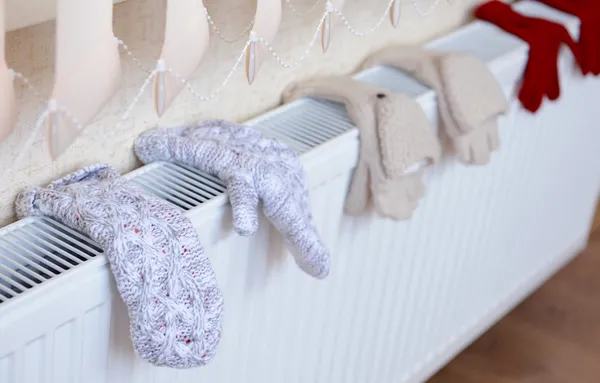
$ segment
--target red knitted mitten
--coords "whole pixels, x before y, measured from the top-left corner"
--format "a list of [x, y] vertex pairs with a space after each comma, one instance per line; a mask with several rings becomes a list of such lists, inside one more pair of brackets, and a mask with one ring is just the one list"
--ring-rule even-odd
[[562, 25], [542, 19], [524, 16], [514, 11], [509, 5], [496, 0], [492, 0], [482, 5], [475, 10], [475, 17], [492, 23], [527, 42], [529, 46], [529, 59], [523, 75], [522, 84], [518, 96], [524, 108], [535, 113], [540, 107], [545, 95], [551, 100], [556, 100], [560, 94], [560, 89], [557, 63], [562, 43], [567, 44], [573, 53], [577, 62], [581, 65], [582, 59], [579, 47], [571, 37], [566, 29]]
[[582, 56], [583, 72], [590, 72], [596, 75], [600, 75], [600, 1], [596, 0], [536, 0], [552, 7], [580, 18], [580, 27], [579, 44]]

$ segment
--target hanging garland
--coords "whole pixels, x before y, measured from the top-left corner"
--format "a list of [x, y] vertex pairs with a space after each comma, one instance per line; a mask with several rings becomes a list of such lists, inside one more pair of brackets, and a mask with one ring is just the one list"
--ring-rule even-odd
[[[36, 124], [10, 167], [6, 168], [0, 176], [0, 187], [6, 176], [19, 166], [24, 154], [29, 150], [42, 127], [50, 117], [60, 116], [62, 121], [68, 121], [72, 126], [71, 131], [73, 138], [81, 135], [95, 141], [104, 141], [117, 134], [150, 84], [154, 81], [155, 105], [158, 115], [162, 114], [174, 97], [173, 93], [164, 93], [167, 88], [167, 78], [170, 77], [176, 81], [170, 83], [173, 90], [185, 88], [200, 102], [206, 102], [215, 99], [227, 84], [242, 62], [245, 61], [248, 81], [252, 83], [260, 66], [261, 57], [268, 52], [280, 66], [289, 69], [297, 67], [303, 63], [319, 38], [324, 52], [329, 48], [331, 36], [331, 17], [334, 13], [339, 16], [343, 24], [352, 34], [362, 37], [369, 35], [379, 28], [387, 16], [393, 26], [398, 27], [400, 0], [390, 0], [383, 13], [373, 27], [363, 31], [356, 30], [341, 11], [343, 0], [327, 1], [319, 22], [305, 51], [294, 62], [287, 62], [276, 52], [271, 44], [278, 27], [281, 8], [277, 8], [274, 0], [259, 0], [276, 8], [267, 8], [267, 12], [260, 6], [254, 18], [236, 39], [228, 39], [224, 37], [212, 19], [206, 8], [202, 6], [207, 24], [221, 40], [228, 42], [239, 40], [251, 28], [250, 35], [233, 65], [221, 83], [212, 93], [202, 96], [190, 85], [188, 78], [193, 72], [194, 63], [189, 62], [186, 70], [172, 67], [162, 54], [153, 70], [146, 69], [123, 41], [115, 37], [114, 40], [141, 70], [148, 74], [133, 100], [127, 107], [112, 131], [95, 136], [86, 134], [84, 125], [63, 105], [55, 99], [47, 101], [45, 110], [39, 117]], [[14, 79], [22, 81], [28, 89], [39, 95], [28, 79], [20, 73], [11, 70]], [[426, 16], [439, 4], [440, 0], [435, 0], [427, 12], [419, 11], [417, 0], [410, 1], [421, 16]], [[317, 0], [311, 8], [316, 8], [321, 1]], [[286, 4], [292, 8], [291, 0], [286, 0]], [[255, 22], [260, 17], [263, 21]], [[64, 151], [65, 147], [55, 153]]]

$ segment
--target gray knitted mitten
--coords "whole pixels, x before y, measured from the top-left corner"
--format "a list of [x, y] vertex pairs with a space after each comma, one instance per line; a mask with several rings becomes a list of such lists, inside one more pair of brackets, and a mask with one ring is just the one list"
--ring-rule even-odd
[[484, 62], [469, 54], [458, 52], [445, 53], [429, 51], [419, 47], [405, 46], [398, 46], [385, 48], [373, 54], [362, 64], [363, 69], [377, 65], [390, 65], [408, 73], [427, 86], [435, 90], [438, 96], [438, 109], [446, 134], [452, 139], [455, 151], [462, 162], [473, 164], [485, 164], [489, 162], [490, 154], [498, 148], [499, 144], [497, 118], [508, 111], [508, 103], [501, 87]]
[[135, 141], [135, 151], [142, 162], [169, 161], [181, 162], [218, 177], [226, 184], [233, 213], [234, 229], [242, 236], [252, 235], [258, 228], [258, 201], [262, 200], [264, 214], [282, 234], [288, 243], [299, 267], [307, 273], [317, 278], [323, 278], [328, 275], [330, 264], [330, 254], [318, 234], [314, 225], [309, 207], [308, 194], [304, 172], [300, 160], [290, 148], [274, 139], [265, 136], [257, 129], [220, 120], [208, 120], [189, 127], [154, 129], [143, 134]]
[[360, 148], [359, 157], [346, 201], [345, 210], [348, 214], [357, 215], [364, 213], [371, 199], [379, 215], [399, 220], [410, 218], [425, 190], [422, 181], [423, 168], [437, 162], [441, 153], [441, 148], [430, 127], [429, 121], [418, 103], [404, 94], [398, 94], [343, 76], [333, 76], [325, 78], [310, 80], [288, 86], [283, 93], [284, 102], [289, 102], [305, 96], [317, 97], [344, 104], [349, 115], [359, 130], [360, 136]]
[[110, 165], [98, 164], [72, 173], [43, 188], [24, 189], [16, 199], [17, 216], [47, 216], [58, 220], [73, 229], [82, 232], [98, 243], [106, 254], [119, 291], [128, 309], [134, 350], [144, 359], [154, 364], [178, 368], [188, 368], [206, 364], [214, 355], [220, 338], [223, 300], [213, 271], [190, 221], [176, 207], [143, 191], [125, 180]]

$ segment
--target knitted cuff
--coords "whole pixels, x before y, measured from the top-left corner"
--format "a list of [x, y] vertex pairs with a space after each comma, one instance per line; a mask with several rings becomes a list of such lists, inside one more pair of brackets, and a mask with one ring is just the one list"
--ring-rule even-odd
[[[95, 164], [75, 171], [64, 176], [54, 181], [45, 187], [46, 190], [50, 190], [65, 186], [86, 180], [107, 180], [116, 178], [120, 176], [118, 172], [111, 166], [107, 164]], [[17, 216], [20, 219], [29, 216], [36, 216], [45, 215], [39, 209], [36, 203], [38, 200], [39, 194], [43, 189], [36, 187], [34, 188], [26, 188], [20, 191], [15, 202], [15, 208]]]
[[134, 151], [141, 162], [147, 164], [158, 161], [172, 161], [171, 143], [170, 142], [173, 138], [184, 136], [189, 127], [183, 126], [184, 127], [168, 128], [158, 128], [150, 130], [139, 136], [134, 143]]
[[19, 192], [16, 198], [15, 205], [16, 214], [19, 219], [22, 219], [28, 216], [38, 216], [43, 215], [36, 206], [36, 200], [41, 188], [25, 188]]

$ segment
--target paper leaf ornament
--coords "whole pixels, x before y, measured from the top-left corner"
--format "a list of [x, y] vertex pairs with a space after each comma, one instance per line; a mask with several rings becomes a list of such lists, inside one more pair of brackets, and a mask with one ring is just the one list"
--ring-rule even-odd
[[[206, 10], [201, 0], [167, 0], [165, 35], [162, 49], [160, 67], [155, 80], [154, 95], [156, 112], [160, 117], [184, 87], [181, 79], [188, 80], [198, 67], [208, 47], [209, 41], [209, 27]], [[181, 78], [177, 78], [174, 74], [167, 73], [165, 69], [170, 69]]]
[[261, 41], [271, 44], [278, 30], [281, 20], [281, 0], [257, 0], [257, 6], [253, 28], [250, 34], [250, 42], [246, 51], [246, 73], [249, 84], [252, 84], [259, 69], [262, 61], [268, 52], [267, 48]]
[[393, 27], [396, 28], [399, 24], [401, 9], [401, 5], [402, 1], [400, 0], [393, 0], [393, 2], [389, 10], [390, 21]]
[[112, 31], [113, 9], [113, 0], [57, 0], [55, 81], [51, 100], [58, 106], [58, 110], [51, 110], [49, 121], [49, 135], [50, 151], [53, 158], [60, 156], [81, 133], [81, 128], [89, 123], [117, 91], [120, 81], [120, 58], [118, 44]]
[[345, 0], [331, 0], [326, 3], [326, 9], [327, 13], [323, 22], [321, 26], [321, 45], [324, 53], [326, 52], [330, 46], [331, 38], [332, 20], [335, 10], [341, 11], [343, 7]]

